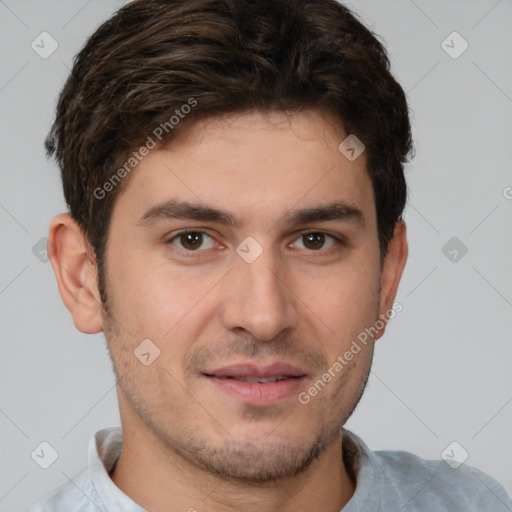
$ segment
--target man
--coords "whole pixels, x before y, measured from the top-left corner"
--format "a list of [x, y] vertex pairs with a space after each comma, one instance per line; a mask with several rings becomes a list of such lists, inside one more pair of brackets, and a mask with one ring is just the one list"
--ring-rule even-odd
[[115, 372], [122, 427], [100, 430], [90, 442], [87, 469], [28, 510], [92, 511], [243, 511], [512, 510], [512, 503], [501, 486], [485, 474], [464, 465], [455, 471], [443, 461], [426, 461], [405, 452], [371, 452], [359, 437], [343, 428], [362, 395], [371, 366], [374, 344], [401, 305], [394, 302], [407, 257], [406, 227], [401, 217], [406, 199], [403, 165], [413, 146], [405, 94], [390, 73], [385, 49], [348, 9], [333, 0], [138, 0], [124, 7], [98, 29], [79, 54], [59, 99], [56, 119], [45, 146], [61, 166], [64, 191], [70, 214], [57, 215], [50, 224], [49, 253], [62, 298], [78, 329], [85, 333], [104, 332]]

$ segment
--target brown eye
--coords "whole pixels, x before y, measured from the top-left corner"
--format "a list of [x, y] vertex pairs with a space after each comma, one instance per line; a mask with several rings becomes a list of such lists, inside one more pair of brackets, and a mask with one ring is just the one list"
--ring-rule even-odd
[[[214, 243], [213, 239], [208, 235], [201, 231], [194, 231], [190, 230], [181, 232], [172, 237], [167, 243], [175, 245], [175, 241], [179, 243], [178, 248], [191, 252], [198, 252], [198, 248], [207, 249], [213, 247]], [[206, 248], [204, 246], [206, 242]], [[208, 245], [208, 240], [210, 241]]]
[[[337, 244], [341, 244], [341, 241], [332, 235], [322, 232], [307, 232], [302, 234], [297, 240], [302, 241], [303, 247], [298, 247], [313, 251], [318, 251], [322, 249], [329, 249], [333, 246]], [[329, 245], [329, 239], [331, 240]]]
[[321, 233], [309, 233], [302, 236], [305, 241], [306, 247], [315, 250], [321, 249], [325, 242], [325, 234]]
[[179, 236], [179, 239], [183, 247], [189, 250], [194, 250], [200, 247], [203, 241], [201, 233], [190, 232], [188, 233], [184, 233]]

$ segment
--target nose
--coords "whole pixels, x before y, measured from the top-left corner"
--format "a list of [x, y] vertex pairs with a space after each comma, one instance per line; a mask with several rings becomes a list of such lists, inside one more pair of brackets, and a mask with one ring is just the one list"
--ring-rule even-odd
[[277, 337], [282, 331], [291, 330], [297, 327], [299, 300], [293, 292], [290, 281], [289, 274], [281, 263], [277, 263], [272, 250], [266, 248], [256, 260], [251, 263], [246, 262], [240, 257], [236, 256], [233, 267], [224, 281], [224, 298], [222, 308], [222, 316], [225, 328], [230, 330], [243, 329], [251, 333], [256, 339], [267, 342]]

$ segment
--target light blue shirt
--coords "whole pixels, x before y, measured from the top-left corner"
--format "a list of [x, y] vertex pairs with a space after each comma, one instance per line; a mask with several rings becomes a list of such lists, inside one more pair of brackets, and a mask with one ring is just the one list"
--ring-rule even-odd
[[[512, 512], [512, 501], [502, 486], [485, 473], [464, 464], [453, 470], [444, 460], [431, 461], [422, 459], [408, 452], [396, 451], [371, 451], [359, 437], [344, 428], [343, 433], [344, 457], [356, 475], [357, 481], [356, 492], [344, 508], [343, 512], [456, 512]], [[122, 436], [120, 427], [111, 427], [99, 431], [91, 438], [88, 449], [88, 467], [62, 486], [46, 494], [42, 499], [24, 512], [146, 512], [143, 508], [134, 502], [115, 485], [109, 476], [121, 452]]]

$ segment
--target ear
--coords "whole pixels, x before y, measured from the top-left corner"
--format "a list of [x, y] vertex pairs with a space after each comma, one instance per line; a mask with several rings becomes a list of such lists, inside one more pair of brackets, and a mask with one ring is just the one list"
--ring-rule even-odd
[[394, 311], [393, 306], [401, 277], [407, 260], [408, 252], [408, 246], [406, 236], [406, 224], [402, 221], [398, 221], [395, 226], [393, 236], [389, 243], [387, 252], [381, 273], [380, 305], [379, 308], [379, 319], [383, 320], [385, 325], [379, 331], [375, 336], [375, 340], [379, 339], [385, 332], [386, 325], [390, 315], [390, 311]]
[[65, 305], [71, 313], [76, 328], [85, 334], [93, 334], [103, 331], [103, 324], [101, 314], [101, 303], [97, 283], [97, 271], [94, 254], [88, 245], [82, 230], [69, 214], [59, 214], [53, 218], [50, 224], [48, 239], [48, 255], [56, 277], [60, 294]]

